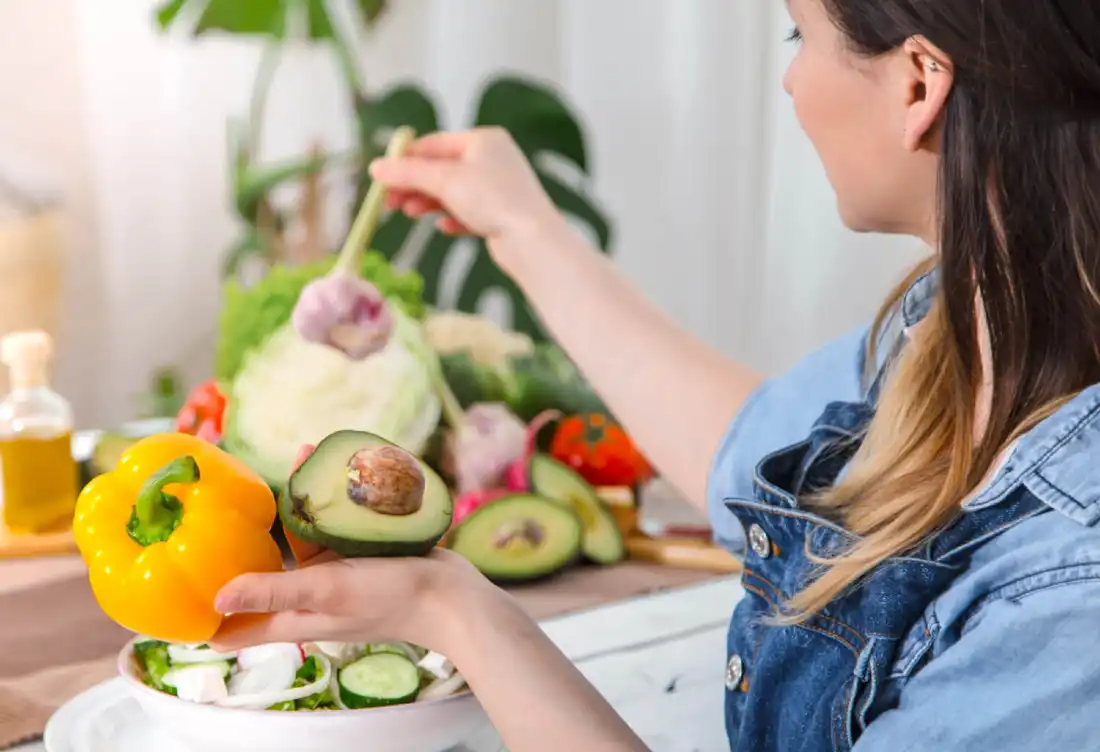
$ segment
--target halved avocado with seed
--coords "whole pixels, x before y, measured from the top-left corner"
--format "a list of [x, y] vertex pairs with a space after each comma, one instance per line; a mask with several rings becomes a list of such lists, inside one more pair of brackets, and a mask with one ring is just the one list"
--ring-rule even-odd
[[557, 502], [534, 495], [519, 493], [492, 501], [469, 515], [457, 525], [448, 538], [448, 547], [468, 560], [489, 579], [501, 583], [516, 583], [544, 579], [567, 567], [580, 557], [583, 534], [581, 521], [573, 511]]
[[424, 461], [385, 439], [367, 432], [345, 430], [328, 435], [290, 477], [279, 499], [279, 515], [283, 526], [300, 539], [321, 545], [345, 557], [416, 556], [430, 552], [446, 533], [452, 523], [453, 503], [450, 491], [443, 481]]
[[612, 512], [588, 482], [570, 467], [545, 454], [534, 453], [528, 463], [529, 485], [533, 492], [563, 504], [575, 511], [581, 519], [584, 533], [582, 548], [584, 557], [597, 564], [612, 564], [622, 561], [626, 556], [626, 547], [621, 531]]

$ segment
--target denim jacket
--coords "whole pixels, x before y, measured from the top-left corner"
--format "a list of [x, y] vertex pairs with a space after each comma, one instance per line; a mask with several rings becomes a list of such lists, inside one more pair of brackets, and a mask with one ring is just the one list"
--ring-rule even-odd
[[[798, 509], [797, 495], [806, 485], [833, 482], [851, 454], [835, 451], [835, 437], [856, 434], [874, 412], [875, 388], [863, 382], [866, 328], [836, 340], [760, 387], [735, 417], [712, 463], [707, 500], [717, 541], [745, 557], [744, 596], [731, 619], [727, 669], [727, 721], [731, 749], [880, 752], [1100, 751], [1100, 526], [1100, 384], [1085, 391], [1019, 439], [989, 483], [964, 504], [961, 519], [921, 551], [891, 562], [845, 601], [806, 627], [762, 627], [757, 618], [769, 604], [791, 594], [792, 584], [807, 571], [803, 547], [823, 551], [847, 539], [845, 531]], [[903, 347], [906, 329], [926, 315], [937, 286], [934, 272], [915, 283], [905, 296], [887, 335]]]

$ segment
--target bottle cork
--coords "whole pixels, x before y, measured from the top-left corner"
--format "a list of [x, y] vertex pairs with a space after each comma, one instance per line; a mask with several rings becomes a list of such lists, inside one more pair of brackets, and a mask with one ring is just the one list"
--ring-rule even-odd
[[11, 388], [16, 389], [25, 389], [48, 385], [48, 369], [52, 353], [52, 340], [46, 332], [39, 330], [17, 331], [7, 335], [0, 342], [0, 360], [9, 368]]

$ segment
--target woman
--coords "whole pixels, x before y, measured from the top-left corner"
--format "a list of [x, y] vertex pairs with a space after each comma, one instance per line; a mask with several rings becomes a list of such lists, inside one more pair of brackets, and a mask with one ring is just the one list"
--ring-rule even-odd
[[[1085, 0], [788, 0], [801, 47], [784, 80], [802, 124], [825, 164], [845, 223], [855, 230], [913, 234], [938, 251], [887, 303], [875, 325], [828, 345], [783, 376], [768, 381], [688, 337], [655, 310], [565, 225], [506, 136], [494, 131], [433, 135], [418, 142], [408, 158], [375, 163], [374, 176], [392, 188], [391, 205], [415, 216], [440, 210], [445, 231], [483, 234], [495, 259], [524, 289], [549, 327], [666, 475], [693, 496], [706, 497], [715, 529], [732, 546], [747, 531], [745, 597], [734, 610], [729, 636], [725, 706], [732, 750], [1080, 750], [1100, 748], [1100, 534], [1100, 253], [1100, 4]], [[247, 576], [225, 587], [220, 609], [270, 613], [257, 627], [224, 634], [222, 645], [301, 639], [412, 640], [448, 654], [463, 672], [514, 752], [645, 748], [511, 600], [446, 551], [417, 561], [329, 561], [279, 575]], [[616, 348], [591, 337], [592, 317], [616, 333]]]

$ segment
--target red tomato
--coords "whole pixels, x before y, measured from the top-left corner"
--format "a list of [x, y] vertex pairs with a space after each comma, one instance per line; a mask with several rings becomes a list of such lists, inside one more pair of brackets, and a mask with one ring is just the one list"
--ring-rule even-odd
[[625, 486], [634, 487], [651, 478], [654, 473], [653, 469], [626, 432], [609, 417], [599, 413], [569, 416], [560, 423], [552, 439], [549, 452], [552, 457], [571, 467], [593, 486]]

